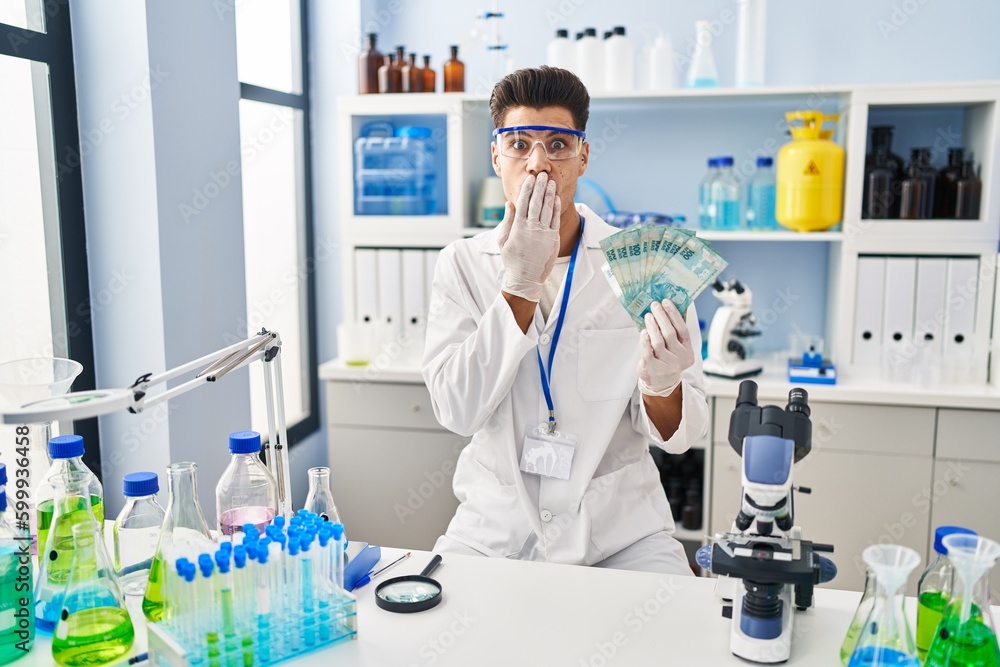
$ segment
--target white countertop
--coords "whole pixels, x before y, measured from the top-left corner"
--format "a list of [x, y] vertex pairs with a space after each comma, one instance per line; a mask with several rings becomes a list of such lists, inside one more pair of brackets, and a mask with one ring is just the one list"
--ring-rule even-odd
[[[870, 404], [1000, 410], [1000, 389], [986, 385], [942, 385], [924, 388], [908, 383], [892, 383], [873, 378], [851, 378], [841, 376], [837, 385], [791, 384], [784, 375], [776, 372], [766, 372], [752, 379], [758, 383], [759, 399], [784, 403], [787, 399], [788, 391], [794, 386], [804, 387], [808, 391], [811, 401]], [[338, 358], [319, 365], [320, 380], [337, 381], [424, 384], [419, 368], [409, 366], [347, 366]], [[739, 381], [708, 377], [706, 387], [708, 397], [736, 398]]]

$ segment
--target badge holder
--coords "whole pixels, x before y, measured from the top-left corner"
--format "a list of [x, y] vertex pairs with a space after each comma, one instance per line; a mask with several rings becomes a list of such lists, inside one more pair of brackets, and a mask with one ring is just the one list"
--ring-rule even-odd
[[571, 472], [573, 459], [579, 438], [574, 434], [557, 430], [553, 421], [526, 428], [520, 464], [520, 470], [526, 473], [557, 479], [569, 480]]

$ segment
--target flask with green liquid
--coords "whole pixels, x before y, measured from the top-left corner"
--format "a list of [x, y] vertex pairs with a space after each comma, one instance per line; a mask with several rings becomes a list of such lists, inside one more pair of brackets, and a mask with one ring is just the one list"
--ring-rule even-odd
[[964, 534], [951, 534], [941, 540], [954, 569], [953, 590], [928, 650], [925, 663], [925, 667], [1000, 667], [1000, 649], [991, 613], [989, 595], [990, 572], [1000, 556], [1000, 544], [980, 536]]
[[73, 526], [73, 557], [70, 574], [62, 599], [62, 610], [55, 628], [52, 644], [52, 654], [55, 662], [64, 667], [89, 667], [107, 664], [124, 656], [132, 646], [135, 636], [134, 628], [125, 606], [122, 592], [102, 537], [100, 526], [95, 522], [84, 522]]
[[143, 613], [149, 621], [156, 622], [165, 618], [164, 602], [168, 570], [167, 563], [171, 563], [180, 557], [190, 557], [205, 552], [214, 552], [213, 540], [197, 498], [196, 464], [192, 462], [172, 463], [167, 469], [168, 501], [165, 517], [155, 555], [152, 563], [142, 604]]
[[937, 556], [920, 577], [918, 588], [918, 608], [916, 630], [916, 643], [920, 659], [924, 660], [953, 589], [954, 568], [946, 556], [947, 552], [942, 542], [948, 534], [963, 534], [976, 535], [974, 531], [958, 526], [939, 526], [935, 531], [933, 548]]
[[32, 597], [33, 572], [31, 554], [31, 538], [27, 521], [18, 522], [6, 513], [7, 507], [6, 487], [7, 481], [6, 465], [0, 462], [0, 620], [0, 665], [5, 665], [27, 654], [31, 650], [34, 639], [34, 610]]

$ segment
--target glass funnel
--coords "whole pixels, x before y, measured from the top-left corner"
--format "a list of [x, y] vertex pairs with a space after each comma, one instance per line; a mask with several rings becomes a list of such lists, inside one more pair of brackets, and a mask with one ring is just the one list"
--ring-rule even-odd
[[907, 579], [920, 562], [920, 556], [912, 549], [898, 545], [874, 545], [864, 549], [863, 558], [868, 567], [869, 576], [875, 578], [876, 588], [871, 610], [860, 633], [847, 667], [920, 667], [914, 640], [905, 612], [905, 600], [903, 592]]
[[[15, 360], [0, 364], [0, 403], [10, 406], [16, 406], [65, 394], [84, 368], [81, 364], [70, 359], [42, 357]], [[47, 449], [51, 433], [51, 422], [15, 425], [0, 425], [0, 460], [12, 462], [17, 466], [10, 470], [10, 478], [27, 479], [29, 495], [26, 520], [30, 523], [33, 556], [39, 552], [37, 522], [33, 501], [36, 488], [51, 463]], [[17, 472], [26, 463], [27, 473]]]
[[321, 516], [325, 520], [335, 523], [340, 523], [340, 517], [334, 502], [330, 484], [330, 467], [316, 467], [308, 469], [308, 480], [309, 484], [307, 497], [303, 508]]
[[93, 475], [85, 472], [74, 472], [49, 478], [54, 490], [53, 513], [45, 545], [39, 549], [39, 574], [34, 593], [36, 629], [52, 633], [62, 611], [62, 597], [69, 579], [74, 551], [73, 527], [80, 524], [93, 524], [99, 527], [92, 510], [90, 484]]
[[196, 477], [197, 465], [191, 461], [170, 464], [167, 469], [168, 491], [168, 505], [156, 552], [151, 568], [142, 604], [143, 612], [147, 619], [154, 622], [164, 619], [164, 598], [168, 569], [165, 565], [183, 556], [190, 558], [204, 552], [212, 551], [213, 540], [198, 501]]
[[964, 534], [952, 534], [941, 540], [956, 573], [953, 584], [953, 595], [945, 610], [927, 654], [925, 665], [932, 667], [1000, 667], [1000, 650], [990, 609], [989, 592], [990, 571], [1000, 556], [1000, 544], [984, 537]]
[[125, 606], [119, 582], [104, 544], [99, 525], [95, 522], [83, 522], [72, 527], [74, 553], [68, 581], [63, 597], [63, 608], [55, 629], [52, 646], [53, 660], [66, 667], [83, 667], [108, 663], [121, 657], [131, 649], [135, 634], [132, 623]]

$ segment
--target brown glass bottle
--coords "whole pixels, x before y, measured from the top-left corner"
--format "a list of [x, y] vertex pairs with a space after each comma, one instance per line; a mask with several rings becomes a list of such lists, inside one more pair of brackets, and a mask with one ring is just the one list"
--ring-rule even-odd
[[403, 92], [410, 93], [423, 92], [423, 73], [416, 61], [416, 53], [411, 53], [407, 62], [403, 65], [401, 73], [401, 79]]
[[395, 54], [390, 54], [385, 56], [383, 65], [379, 68], [378, 73], [379, 93], [396, 93], [401, 92], [401, 72], [395, 60]]
[[358, 64], [359, 68], [358, 89], [359, 94], [370, 94], [379, 92], [378, 70], [384, 61], [384, 56], [376, 48], [377, 33], [368, 33], [368, 47], [359, 54]]
[[967, 161], [963, 166], [963, 172], [957, 183], [956, 200], [956, 219], [979, 219], [982, 183], [971, 161]]
[[952, 219], [957, 218], [957, 185], [963, 174], [964, 152], [962, 147], [948, 149], [948, 165], [939, 172], [937, 180], [937, 195], [935, 205], [935, 218], [942, 219]]
[[430, 65], [430, 55], [423, 55], [424, 67], [422, 68], [423, 80], [423, 92], [428, 93], [433, 93], [436, 89], [436, 72]]
[[444, 63], [443, 70], [444, 92], [464, 92], [465, 88], [465, 83], [464, 64], [457, 58], [458, 46], [450, 46], [451, 58]]

